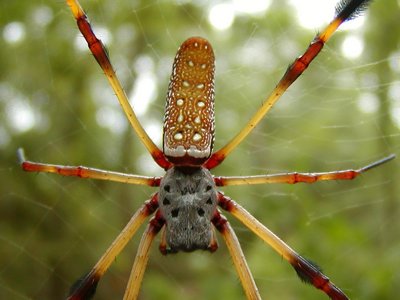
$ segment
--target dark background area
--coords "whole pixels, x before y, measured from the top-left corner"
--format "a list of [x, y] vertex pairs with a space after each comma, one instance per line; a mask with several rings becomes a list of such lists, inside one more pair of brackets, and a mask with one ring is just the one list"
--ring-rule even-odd
[[[126, 121], [104, 76], [88, 51], [77, 46], [78, 30], [67, 6], [61, 1], [20, 1], [0, 1], [0, 237], [0, 299], [59, 299], [65, 296], [72, 282], [92, 267], [136, 210], [156, 190], [146, 187], [44, 174], [23, 173], [17, 163], [16, 149], [23, 146], [30, 160], [69, 165], [80, 165], [144, 175], [162, 175]], [[216, 175], [250, 175], [291, 171], [318, 172], [360, 167], [391, 153], [399, 154], [400, 98], [399, 1], [374, 1], [366, 13], [363, 26], [354, 30], [337, 32], [310, 68], [289, 90], [250, 136], [212, 173]], [[213, 4], [207, 1], [139, 1], [85, 1], [81, 3], [98, 32], [109, 32], [107, 46], [113, 63], [128, 95], [135, 91], [136, 78], [150, 78], [155, 90], [147, 110], [139, 116], [141, 121], [161, 138], [164, 101], [173, 58], [180, 43], [191, 35], [203, 35], [213, 43], [216, 56], [216, 149], [220, 148], [232, 138], [254, 113], [285, 71], [288, 64], [303, 51], [320, 28], [304, 29], [299, 25], [294, 8], [288, 1], [273, 1], [267, 12], [257, 15], [239, 14], [230, 28], [224, 31], [215, 30], [208, 21], [208, 14]], [[396, 299], [400, 280], [399, 162], [399, 158], [348, 182], [323, 182], [314, 184], [245, 186], [224, 188], [224, 192], [238, 202], [301, 254], [321, 265], [328, 276], [353, 299]], [[244, 295], [228, 253], [220, 236], [220, 249], [212, 255], [207, 252], [162, 256], [157, 249], [159, 238], [155, 240], [141, 291], [141, 299], [243, 299]], [[235, 220], [228, 216], [238, 235], [262, 296], [274, 299], [327, 299], [322, 293], [300, 283], [290, 266], [272, 250]], [[121, 254], [100, 282], [96, 299], [121, 299], [143, 227]], [[343, 42], [351, 33], [364, 41], [363, 53], [356, 59], [345, 58], [341, 50]]]

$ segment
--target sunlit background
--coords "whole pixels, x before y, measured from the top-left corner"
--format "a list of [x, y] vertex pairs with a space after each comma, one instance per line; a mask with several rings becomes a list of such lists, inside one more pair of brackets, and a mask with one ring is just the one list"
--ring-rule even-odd
[[[21, 1], [0, 2], [0, 149], [1, 153], [0, 184], [0, 237], [2, 245], [0, 259], [0, 299], [59, 299], [65, 296], [72, 282], [91, 268], [136, 210], [155, 190], [146, 187], [21, 172], [17, 163], [16, 148], [24, 147], [30, 159], [42, 162], [86, 166], [145, 175], [162, 175], [163, 171], [155, 164], [130, 127], [104, 76], [89, 52], [66, 5], [61, 1]], [[336, 1], [264, 0], [204, 1], [82, 1], [96, 33], [106, 44], [117, 73], [138, 116], [146, 130], [157, 145], [161, 145], [164, 101], [174, 55], [181, 42], [190, 36], [199, 35], [211, 40], [216, 56], [216, 148], [223, 146], [245, 124], [275, 85], [293, 59], [301, 54], [312, 39], [333, 17]], [[374, 1], [364, 15], [343, 25], [313, 63], [255, 130], [214, 173], [218, 175], [250, 175], [291, 171], [317, 172], [360, 167], [391, 153], [399, 154], [400, 100], [400, 1]], [[322, 266], [327, 275], [353, 299], [395, 299], [400, 278], [399, 205], [399, 164], [398, 159], [351, 182], [329, 182], [310, 185], [244, 186], [223, 189], [299, 252]], [[243, 299], [244, 295], [225, 246], [220, 238], [220, 250], [213, 254], [199, 252], [162, 257], [154, 244], [142, 288], [141, 299]], [[322, 293], [302, 284], [286, 262], [233, 219], [229, 218], [238, 234], [263, 299], [327, 299]], [[96, 299], [118, 299], [122, 297], [141, 233], [138, 233], [101, 281]]]

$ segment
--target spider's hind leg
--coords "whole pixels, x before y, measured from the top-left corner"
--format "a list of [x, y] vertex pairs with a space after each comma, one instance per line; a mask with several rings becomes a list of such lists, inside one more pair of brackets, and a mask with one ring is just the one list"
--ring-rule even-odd
[[133, 109], [130, 104], [127, 96], [120, 82], [112, 65], [106, 48], [100, 39], [99, 40], [93, 31], [86, 14], [80, 4], [78, 0], [66, 0], [77, 23], [78, 28], [87, 42], [88, 47], [99, 65], [105, 74], [124, 112], [132, 127], [145, 147], [159, 166], [165, 169], [171, 168], [171, 163], [166, 158], [164, 154], [155, 144], [148, 135], [139, 121]]

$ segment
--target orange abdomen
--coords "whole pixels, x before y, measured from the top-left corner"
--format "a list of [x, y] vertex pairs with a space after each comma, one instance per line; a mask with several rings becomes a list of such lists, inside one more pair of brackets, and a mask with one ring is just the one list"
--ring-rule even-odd
[[197, 37], [192, 37], [183, 42], [178, 51], [175, 58], [171, 77], [168, 90], [165, 113], [163, 137], [163, 150], [168, 160], [176, 165], [193, 166], [198, 166], [205, 162], [212, 152], [214, 136], [214, 78], [215, 62], [213, 50], [209, 42], [203, 38]]

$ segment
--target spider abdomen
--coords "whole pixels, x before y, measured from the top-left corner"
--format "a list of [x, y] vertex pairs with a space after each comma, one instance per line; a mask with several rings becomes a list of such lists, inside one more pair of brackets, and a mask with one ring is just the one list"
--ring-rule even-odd
[[214, 241], [211, 220], [216, 209], [217, 203], [217, 195], [213, 179], [210, 173], [207, 169], [201, 167], [183, 170], [178, 167], [173, 167], [167, 171], [161, 182], [159, 194], [159, 208], [165, 220], [165, 232], [167, 252], [190, 251], [199, 250], [212, 250]]
[[213, 51], [209, 42], [202, 38], [196, 37], [192, 37], [183, 42], [178, 51], [175, 58], [167, 96], [165, 113], [163, 143], [164, 152], [169, 161], [177, 165], [190, 165], [199, 166], [211, 155], [214, 137], [214, 78], [215, 60]]

